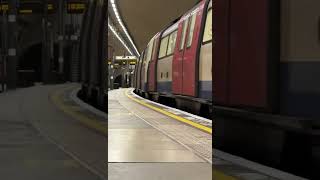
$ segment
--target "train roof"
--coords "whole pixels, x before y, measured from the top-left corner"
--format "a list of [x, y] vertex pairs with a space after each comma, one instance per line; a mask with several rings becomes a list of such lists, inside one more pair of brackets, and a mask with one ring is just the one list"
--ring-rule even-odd
[[163, 31], [162, 37], [164, 37], [174, 31], [178, 28], [178, 25], [180, 21], [185, 19], [189, 17], [190, 15], [195, 13], [199, 11], [199, 6], [202, 4], [200, 3], [206, 0], [201, 0], [197, 2], [195, 6], [194, 6], [185, 13], [180, 16], [176, 19], [170, 23], [170, 25], [163, 29], [164, 33]]
[[169, 27], [163, 32], [162, 37], [164, 37], [171, 33], [172, 32], [178, 29], [178, 22], [176, 22], [176, 23]]

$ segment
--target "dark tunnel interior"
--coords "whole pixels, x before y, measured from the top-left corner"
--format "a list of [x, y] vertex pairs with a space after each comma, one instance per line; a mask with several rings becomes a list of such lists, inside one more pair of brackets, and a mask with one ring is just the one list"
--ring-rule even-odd
[[117, 89], [120, 87], [121, 87], [122, 83], [122, 78], [123, 80], [122, 75], [119, 75], [115, 78], [114, 83], [114, 88]]
[[34, 82], [41, 82], [42, 80], [42, 70], [41, 66], [42, 52], [42, 45], [40, 42], [29, 47], [19, 59], [18, 70], [19, 86], [29, 86], [33, 85]]

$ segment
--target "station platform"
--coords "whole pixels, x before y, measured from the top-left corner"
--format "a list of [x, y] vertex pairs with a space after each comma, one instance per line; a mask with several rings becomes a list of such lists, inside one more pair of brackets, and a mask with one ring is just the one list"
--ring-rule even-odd
[[178, 179], [189, 180], [204, 180], [208, 179], [221, 180], [274, 180], [279, 179], [302, 180], [302, 178], [271, 168], [232, 155], [212, 148], [212, 128], [214, 128], [212, 121], [195, 115], [150, 101], [139, 96], [134, 93], [132, 88], [112, 90], [108, 92], [108, 178], [111, 180], [121, 179], [126, 180], [155, 180], [159, 179], [174, 180]]
[[212, 179], [211, 170], [212, 164], [209, 162], [212, 158], [212, 138], [211, 134], [197, 129], [158, 112], [138, 103], [132, 93], [132, 89], [120, 89], [108, 91], [108, 180], [156, 180], [160, 179], [171, 180], [183, 179], [184, 180], [201, 180]]
[[171, 180], [181, 179], [186, 180], [204, 180], [208, 179], [223, 180], [245, 179], [252, 180], [268, 180], [279, 179], [302, 180], [302, 178], [248, 161], [231, 155], [212, 148], [212, 136], [214, 124], [206, 119], [144, 99], [134, 94], [132, 89], [121, 89], [108, 91], [108, 115], [82, 102], [76, 95], [80, 88], [79, 84], [69, 83], [60, 85], [42, 85], [5, 92], [0, 94], [0, 179], [55, 179], [67, 180], [71, 179], [88, 180], [102, 179], [119, 180], [156, 180], [160, 179]]
[[101, 143], [107, 141], [105, 130], [92, 128], [106, 123], [106, 118], [92, 109], [88, 108], [77, 99], [75, 94], [81, 85], [69, 83], [61, 85], [39, 85], [28, 88], [24, 88], [6, 92], [0, 94], [0, 179], [7, 179], [14, 180], [27, 179], [66, 180], [74, 179], [81, 180], [94, 180], [107, 179], [107, 161], [106, 157], [107, 149], [106, 143]]

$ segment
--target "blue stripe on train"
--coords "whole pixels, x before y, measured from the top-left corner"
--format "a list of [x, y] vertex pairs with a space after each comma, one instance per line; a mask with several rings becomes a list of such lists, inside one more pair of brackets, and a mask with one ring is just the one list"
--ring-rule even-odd
[[147, 90], [147, 83], [143, 83], [143, 85], [142, 90], [146, 92]]
[[170, 93], [171, 95], [172, 89], [172, 81], [168, 81], [164, 82], [157, 82], [157, 91], [160, 93]]
[[212, 81], [199, 81], [199, 97], [202, 98], [210, 100], [212, 100]]
[[282, 114], [293, 116], [314, 117], [320, 117], [320, 69], [320, 62], [299, 62], [281, 63], [280, 68], [281, 76], [280, 89], [281, 89], [280, 93], [281, 101], [280, 105], [281, 113]]
[[[199, 97], [202, 98], [210, 100], [212, 100], [212, 81], [200, 81], [199, 84]], [[171, 93], [172, 91], [172, 82], [170, 81], [166, 81], [168, 82], [158, 82], [157, 87], [157, 91], [161, 93]]]
[[[281, 114], [286, 115], [294, 116], [313, 117], [320, 117], [320, 113], [319, 109], [320, 105], [320, 59], [319, 62], [288, 62], [280, 64], [280, 110]], [[208, 99], [212, 100], [212, 81], [199, 81], [199, 97]], [[171, 93], [172, 83], [170, 82], [158, 82], [157, 87], [157, 92], [167, 93]]]

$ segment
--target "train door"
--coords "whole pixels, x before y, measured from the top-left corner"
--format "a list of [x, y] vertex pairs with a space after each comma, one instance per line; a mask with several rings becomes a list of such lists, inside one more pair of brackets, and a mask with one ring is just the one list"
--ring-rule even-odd
[[139, 80], [138, 82], [139, 67], [140, 59], [141, 55], [137, 60], [137, 63], [135, 69], [135, 80], [134, 85], [137, 90], [138, 88], [138, 84]]
[[144, 66], [144, 76], [143, 89], [145, 92], [149, 91], [148, 86], [149, 88], [148, 84], [149, 79], [148, 75], [149, 77], [150, 65], [150, 61], [152, 60], [152, 56], [154, 43], [154, 38], [152, 38], [149, 43], [148, 43], [146, 56]]
[[144, 54], [144, 56], [142, 58], [140, 71], [141, 75], [139, 76], [141, 76], [140, 83], [140, 89], [143, 91], [147, 90], [145, 88], [145, 78], [146, 64], [148, 52], [148, 48], [146, 48]]
[[178, 45], [176, 48], [173, 63], [173, 84], [172, 86], [174, 94], [178, 94], [190, 96], [198, 96], [198, 58], [197, 51], [199, 46], [199, 42], [198, 40], [200, 32], [202, 18], [204, 5], [203, 1], [199, 6], [192, 10], [188, 15], [184, 16], [180, 22], [178, 32], [178, 40], [177, 38]]
[[144, 53], [143, 51], [139, 59], [137, 67], [137, 80], [136, 85], [137, 89], [141, 89], [141, 85], [140, 87], [141, 83], [140, 84], [141, 80], [141, 73], [142, 61], [144, 54]]
[[199, 89], [198, 97], [203, 98], [207, 100], [212, 100], [212, 61], [213, 63], [212, 54], [212, 1], [208, 1], [208, 5], [206, 8], [206, 15], [204, 15], [203, 20], [202, 34], [200, 37], [201, 41], [201, 45], [199, 57], [199, 82], [198, 91]]
[[137, 79], [136, 81], [137, 76], [136, 71], [137, 73], [137, 62], [135, 66], [133, 73], [134, 72], [133, 76], [132, 85], [133, 88], [138, 88], [136, 87], [136, 83]]
[[156, 92], [156, 82], [157, 84], [156, 76], [158, 53], [160, 38], [160, 33], [155, 36], [153, 44], [152, 56], [151, 60], [149, 64], [148, 75], [148, 91], [154, 92], [155, 90]]

